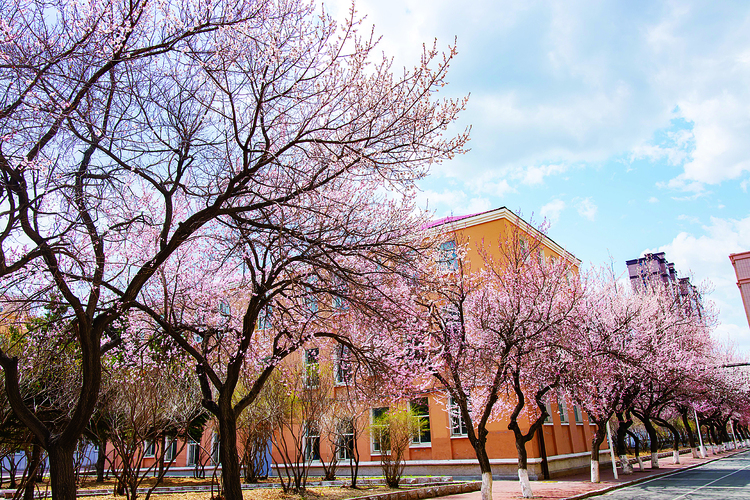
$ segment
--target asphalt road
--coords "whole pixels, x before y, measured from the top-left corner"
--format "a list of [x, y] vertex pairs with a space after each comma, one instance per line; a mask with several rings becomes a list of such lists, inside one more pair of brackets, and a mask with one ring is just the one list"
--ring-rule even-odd
[[700, 499], [723, 500], [729, 500], [750, 499], [750, 450], [738, 455], [715, 461], [699, 467], [675, 473], [664, 477], [651, 480], [605, 494], [598, 498], [609, 500], [696, 500]]

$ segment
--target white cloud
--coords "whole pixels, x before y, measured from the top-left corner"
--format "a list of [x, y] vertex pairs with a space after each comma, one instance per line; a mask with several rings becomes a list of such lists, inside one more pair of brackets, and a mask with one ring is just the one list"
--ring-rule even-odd
[[[473, 94], [460, 122], [473, 125], [471, 174], [502, 171], [532, 185], [572, 164], [598, 162], [620, 155], [666, 162], [683, 170], [679, 175], [667, 171], [673, 189], [697, 192], [697, 185], [714, 184], [737, 178], [750, 169], [750, 95], [750, 17], [747, 3], [723, 2], [719, 5], [686, 1], [662, 3], [646, 10], [629, 3], [552, 1], [544, 2], [479, 0], [462, 4], [461, 10], [448, 0], [358, 0], [357, 11], [368, 16], [363, 33], [373, 23], [377, 35], [384, 35], [378, 49], [395, 58], [395, 67], [417, 65], [424, 43], [430, 45], [435, 38], [443, 49], [457, 37], [459, 54], [451, 66], [449, 95]], [[667, 129], [676, 117], [691, 124], [691, 129], [669, 132], [666, 143], [652, 144], [656, 132]], [[351, 3], [344, 0], [324, 0], [336, 18], [343, 19]]]
[[551, 224], [555, 224], [559, 219], [561, 212], [565, 209], [566, 205], [564, 201], [559, 199], [555, 199], [541, 207], [540, 214], [548, 220]]
[[652, 196], [652, 197], [649, 198], [648, 202], [651, 203], [657, 203], [659, 202], [658, 198]]
[[580, 215], [585, 218], [591, 221], [594, 221], [598, 210], [597, 206], [590, 197], [586, 197], [588, 198], [578, 200], [576, 204], [577, 210]]
[[437, 217], [441, 217], [451, 215], [464, 215], [482, 212], [492, 208], [491, 202], [485, 198], [468, 196], [463, 190], [445, 190], [441, 192], [427, 191], [420, 192], [417, 196], [417, 206], [422, 207], [426, 207], [430, 210], [434, 211]]
[[723, 335], [729, 333], [745, 352], [750, 352], [750, 336], [740, 294], [736, 284], [736, 276], [728, 256], [732, 253], [750, 250], [750, 216], [740, 220], [711, 218], [709, 225], [702, 226], [703, 234], [696, 235], [686, 232], [681, 232], [669, 243], [649, 252], [662, 251], [666, 253], [667, 259], [674, 262], [681, 276], [692, 274], [694, 281], [698, 283], [709, 280], [715, 290], [707, 297], [715, 302], [720, 312], [720, 320], [722, 325], [717, 332]]
[[545, 177], [556, 174], [564, 173], [569, 168], [565, 165], [559, 164], [552, 164], [548, 165], [531, 166], [526, 168], [522, 173], [522, 182], [529, 185], [534, 185], [543, 183]]
[[692, 216], [689, 216], [685, 214], [682, 214], [677, 217], [677, 219], [682, 221], [686, 221], [692, 224], [699, 224], [700, 220], [696, 217]]

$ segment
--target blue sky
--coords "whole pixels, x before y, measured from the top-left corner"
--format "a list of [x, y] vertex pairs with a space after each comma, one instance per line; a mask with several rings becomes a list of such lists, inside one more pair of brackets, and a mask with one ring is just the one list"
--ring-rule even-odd
[[[625, 260], [642, 255], [646, 251], [665, 251], [682, 276], [691, 274], [695, 282], [711, 283], [711, 298], [720, 309], [719, 337], [731, 337], [743, 352], [750, 353], [750, 332], [728, 254], [750, 249], [750, 2], [605, 2], [549, 1], [357, 0], [356, 8], [383, 38], [380, 47], [400, 65], [414, 66], [425, 43], [446, 47], [457, 37], [458, 55], [450, 70], [448, 96], [471, 95], [468, 106], [456, 127], [472, 126], [470, 153], [435, 167], [422, 185], [421, 202], [436, 211], [436, 216], [470, 213], [501, 206], [551, 221], [550, 236], [589, 265], [602, 265], [613, 259], [616, 269], [625, 271]], [[350, 4], [343, 0], [326, 0], [333, 15], [341, 18]]]

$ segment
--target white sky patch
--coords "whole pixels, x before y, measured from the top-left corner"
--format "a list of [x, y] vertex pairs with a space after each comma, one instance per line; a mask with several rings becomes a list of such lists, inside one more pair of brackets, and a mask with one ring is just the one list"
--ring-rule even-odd
[[548, 165], [532, 166], [526, 168], [522, 175], [522, 182], [528, 185], [534, 185], [543, 183], [545, 178], [549, 176], [564, 173], [569, 168], [565, 165], [559, 164], [552, 164]]
[[591, 221], [595, 220], [598, 209], [598, 206], [592, 201], [591, 197], [586, 197], [588, 198], [581, 199], [576, 202], [576, 207], [579, 214], [583, 217]]
[[649, 198], [648, 202], [651, 203], [658, 203], [659, 201], [660, 200], [656, 197], [653, 196]]
[[676, 218], [679, 220], [688, 222], [692, 224], [700, 224], [700, 222], [699, 218], [692, 216], [690, 216], [685, 214], [681, 214]]
[[561, 212], [566, 208], [566, 204], [563, 200], [555, 199], [541, 207], [540, 211], [540, 215], [548, 220], [552, 225], [558, 222]]
[[731, 333], [735, 342], [746, 352], [750, 349], [750, 334], [739, 290], [736, 284], [736, 275], [729, 259], [729, 254], [750, 250], [750, 215], [741, 220], [727, 219], [712, 217], [709, 225], [702, 226], [703, 234], [697, 236], [687, 232], [681, 232], [669, 243], [654, 250], [647, 250], [647, 252], [664, 251], [668, 260], [674, 262], [680, 276], [693, 275], [693, 282], [698, 283], [709, 280], [715, 290], [707, 297], [716, 303], [719, 310], [719, 320], [723, 325], [716, 331], [720, 334]]
[[645, 159], [654, 162], [665, 160], [669, 165], [680, 165], [690, 159], [690, 150], [694, 143], [694, 135], [692, 131], [688, 130], [667, 131], [667, 137], [664, 144], [644, 144], [637, 146], [630, 151], [630, 161]]
[[477, 213], [489, 210], [493, 207], [490, 201], [486, 198], [469, 196], [462, 190], [447, 190], [442, 192], [426, 191], [420, 192], [417, 196], [417, 206], [422, 207], [428, 207], [428, 209], [435, 212], [435, 217], [442, 217], [452, 215], [463, 215]]

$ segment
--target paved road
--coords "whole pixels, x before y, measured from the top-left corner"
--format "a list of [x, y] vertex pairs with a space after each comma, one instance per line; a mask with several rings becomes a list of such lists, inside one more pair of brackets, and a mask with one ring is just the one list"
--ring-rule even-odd
[[715, 461], [699, 467], [675, 473], [662, 478], [655, 479], [614, 491], [596, 498], [611, 500], [696, 500], [700, 499], [723, 500], [729, 500], [750, 499], [750, 450], [738, 455]]

